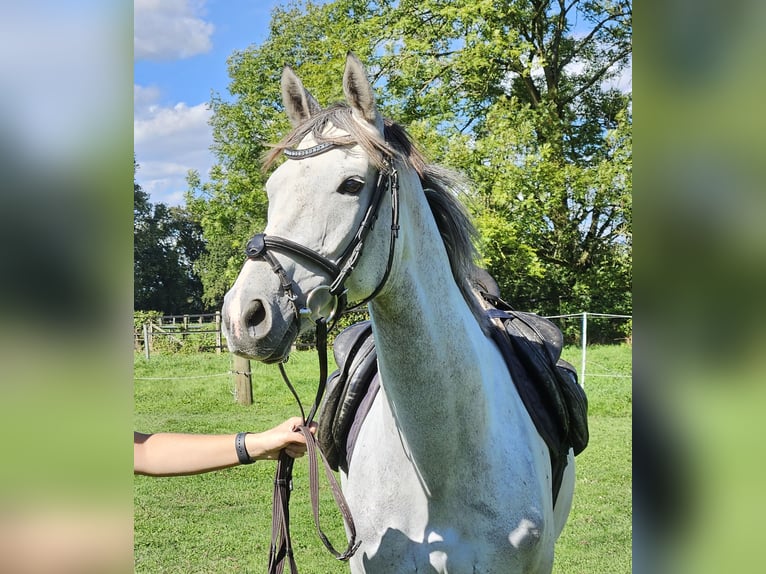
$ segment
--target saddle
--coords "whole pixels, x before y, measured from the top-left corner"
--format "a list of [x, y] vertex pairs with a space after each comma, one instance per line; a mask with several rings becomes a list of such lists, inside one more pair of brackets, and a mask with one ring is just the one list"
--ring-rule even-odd
[[319, 411], [317, 437], [324, 457], [333, 470], [348, 472], [348, 464], [351, 458], [359, 429], [376, 396], [380, 386], [380, 380], [377, 363], [377, 355], [370, 321], [363, 321], [351, 325], [336, 336], [333, 346], [334, 359], [339, 368], [328, 377], [324, 399]]
[[[577, 456], [588, 444], [587, 398], [577, 379], [575, 368], [560, 357], [564, 339], [560, 331], [552, 322], [535, 314], [515, 311], [498, 297], [481, 292], [488, 316], [492, 323], [492, 337], [502, 354], [519, 394], [539, 433], [549, 448], [552, 472], [552, 493], [555, 501], [560, 487], [570, 447]], [[347, 472], [358, 432], [380, 387], [376, 349], [370, 321], [363, 321], [348, 327], [335, 338], [334, 357], [339, 368], [328, 378], [326, 395], [320, 410], [317, 437], [326, 460], [333, 469]]]

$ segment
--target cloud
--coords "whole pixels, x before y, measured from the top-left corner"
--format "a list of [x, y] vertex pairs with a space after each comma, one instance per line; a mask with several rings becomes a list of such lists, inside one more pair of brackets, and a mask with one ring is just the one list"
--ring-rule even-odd
[[624, 94], [632, 93], [632, 56], [629, 63], [618, 72], [615, 76], [604, 82], [604, 86], [607, 90], [613, 88]]
[[[606, 79], [601, 82], [601, 87], [603, 90], [616, 89], [623, 94], [628, 94], [632, 92], [632, 57], [630, 57], [626, 65], [618, 69], [616, 65], [612, 66], [612, 70]], [[572, 76], [577, 76], [586, 72], [586, 63], [580, 59], [575, 59], [565, 67], [565, 72]]]
[[202, 19], [204, 1], [198, 0], [134, 0], [134, 56], [137, 61], [142, 59], [157, 61], [181, 59], [208, 52], [212, 49], [211, 36], [214, 30], [213, 24]]
[[188, 170], [197, 170], [204, 179], [215, 160], [209, 150], [212, 140], [212, 130], [208, 123], [212, 113], [206, 103], [190, 106], [183, 102], [177, 103], [171, 107], [159, 105], [160, 92], [156, 87], [134, 85], [134, 148], [139, 169], [135, 179], [150, 196], [152, 202], [175, 205], [183, 203], [183, 194], [187, 187], [185, 179]]
[[[628, 94], [632, 93], [632, 56], [626, 65], [619, 69], [614, 65], [611, 70], [618, 70], [607, 75], [608, 77], [601, 82], [601, 88], [604, 90], [616, 89], [623, 94]], [[586, 73], [586, 61], [579, 59], [573, 59], [564, 69], [567, 74], [573, 77], [579, 76]], [[545, 80], [545, 74], [542, 66], [536, 60], [532, 66], [530, 72], [531, 76], [540, 84], [544, 84]], [[509, 92], [511, 89], [513, 80], [519, 75], [514, 72], [509, 72], [506, 76], [502, 84], [503, 88]]]
[[152, 106], [158, 101], [161, 95], [159, 89], [154, 86], [143, 86], [134, 84], [134, 116], [138, 117], [150, 115]]

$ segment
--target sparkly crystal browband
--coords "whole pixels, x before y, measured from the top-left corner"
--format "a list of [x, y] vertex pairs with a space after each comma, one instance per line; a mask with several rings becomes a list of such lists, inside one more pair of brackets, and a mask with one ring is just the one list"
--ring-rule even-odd
[[288, 159], [301, 159], [318, 155], [335, 146], [335, 144], [330, 142], [324, 142], [312, 147], [304, 149], [284, 149], [283, 152]]

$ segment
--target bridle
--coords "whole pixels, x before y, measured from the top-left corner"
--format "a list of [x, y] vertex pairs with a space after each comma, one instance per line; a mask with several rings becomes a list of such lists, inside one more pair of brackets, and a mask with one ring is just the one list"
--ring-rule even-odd
[[[321, 402], [327, 381], [327, 330], [332, 328], [344, 311], [360, 307], [375, 298], [385, 286], [391, 271], [399, 229], [398, 220], [399, 181], [397, 172], [390, 158], [377, 173], [375, 188], [362, 220], [353, 237], [337, 261], [333, 261], [313, 250], [286, 238], [260, 233], [251, 238], [245, 249], [248, 259], [266, 261], [278, 277], [283, 291], [292, 304], [297, 322], [303, 317], [310, 317], [315, 321], [317, 350], [319, 358], [320, 374], [316, 398], [307, 418], [300, 400], [285, 371], [283, 363], [279, 363], [279, 369], [286, 384], [298, 403], [304, 422], [298, 430], [305, 436], [309, 463], [310, 495], [315, 525], [320, 538], [328, 550], [339, 560], [348, 560], [362, 543], [356, 541], [356, 532], [352, 516], [336, 479], [324, 458], [325, 473], [349, 534], [348, 546], [342, 553], [335, 550], [319, 525], [319, 492], [316, 439], [309, 429]], [[391, 229], [388, 259], [383, 276], [373, 292], [362, 301], [349, 307], [345, 284], [356, 266], [364, 248], [364, 242], [375, 224], [386, 190], [390, 194], [392, 210]], [[282, 450], [277, 465], [273, 502], [272, 538], [269, 559], [269, 574], [281, 574], [284, 568], [285, 558], [289, 560], [292, 574], [297, 574], [289, 528], [289, 503], [292, 480], [293, 459]], [[300, 306], [294, 284], [271, 251], [275, 251], [308, 261], [328, 273], [331, 285], [321, 285], [308, 292], [304, 306]], [[298, 150], [285, 149], [283, 153], [288, 159], [298, 160], [317, 155], [337, 146], [329, 142], [323, 142], [314, 147]]]
[[[353, 237], [337, 261], [333, 261], [313, 250], [286, 238], [261, 233], [254, 236], [247, 244], [245, 250], [248, 259], [266, 261], [278, 277], [283, 291], [293, 305], [296, 320], [300, 321], [301, 317], [309, 316], [316, 321], [322, 317], [331, 327], [344, 311], [360, 307], [376, 297], [383, 288], [390, 274], [399, 230], [398, 219], [398, 173], [388, 159], [383, 169], [378, 170], [375, 188], [362, 220]], [[348, 307], [345, 283], [355, 268], [362, 253], [365, 240], [375, 224], [386, 189], [391, 196], [392, 216], [389, 256], [383, 277], [372, 293], [362, 301]], [[271, 251], [281, 252], [297, 258], [307, 260], [329, 274], [331, 285], [322, 285], [312, 290], [306, 297], [305, 306], [300, 306], [293, 283]], [[299, 150], [284, 150], [285, 155], [290, 159], [298, 160], [317, 155], [337, 146], [328, 142], [310, 148]]]

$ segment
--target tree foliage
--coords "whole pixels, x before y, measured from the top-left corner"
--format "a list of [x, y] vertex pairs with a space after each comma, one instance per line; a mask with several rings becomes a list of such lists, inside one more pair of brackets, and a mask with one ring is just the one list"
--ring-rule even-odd
[[[198, 313], [201, 309], [202, 283], [192, 270], [193, 262], [199, 259], [204, 251], [201, 227], [190, 216], [187, 210], [179, 207], [169, 207], [162, 203], [152, 204], [147, 194], [134, 179], [134, 309], [144, 311], [161, 311], [167, 314]], [[138, 166], [134, 163], [134, 173]]]
[[608, 84], [630, 64], [632, 4], [627, 0], [573, 0], [569, 1], [509, 0], [338, 0], [323, 5], [301, 0], [273, 10], [269, 36], [264, 43], [233, 54], [229, 59], [230, 97], [213, 96], [213, 130], [218, 163], [209, 183], [201, 185], [195, 174], [190, 175], [189, 206], [203, 228], [211, 250], [200, 266], [207, 303], [219, 301], [241, 265], [243, 243], [265, 224], [264, 174], [260, 169], [260, 156], [289, 129], [278, 90], [282, 66], [291, 65], [323, 105], [342, 99], [340, 80], [347, 51], [354, 51], [368, 66], [383, 113], [405, 126], [433, 160], [464, 171], [474, 183], [472, 195], [466, 199], [481, 231], [483, 263], [497, 279], [505, 296], [517, 307], [550, 314], [582, 311], [630, 313], [631, 309], [631, 97]]

